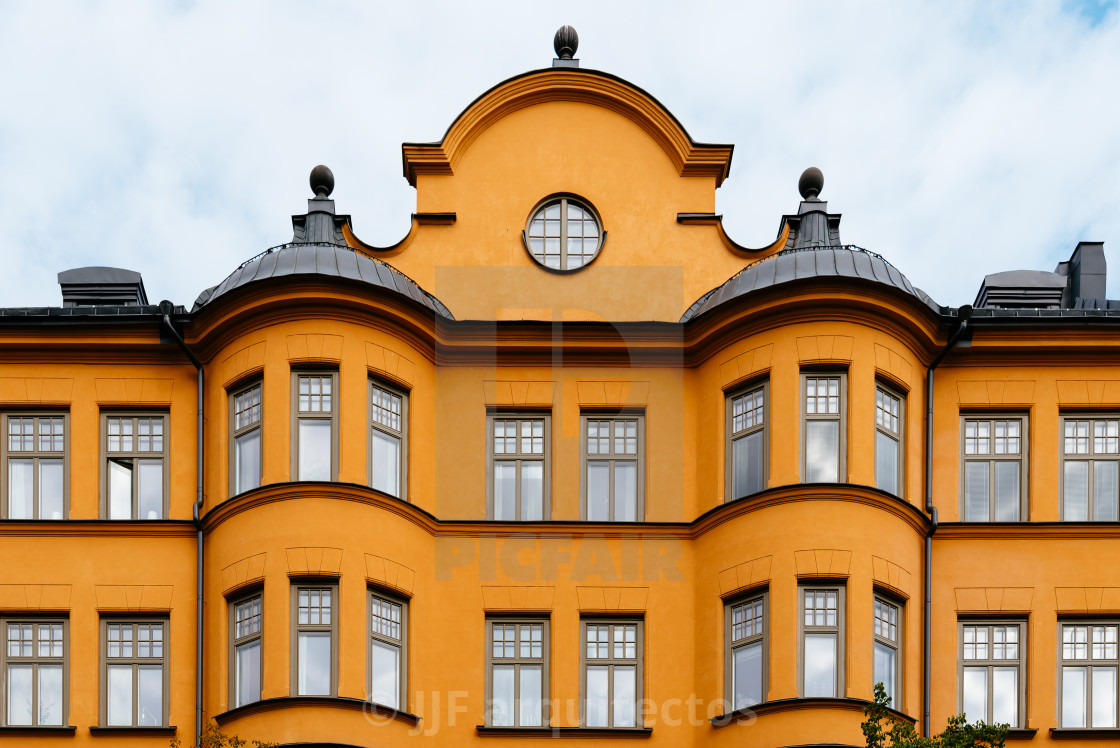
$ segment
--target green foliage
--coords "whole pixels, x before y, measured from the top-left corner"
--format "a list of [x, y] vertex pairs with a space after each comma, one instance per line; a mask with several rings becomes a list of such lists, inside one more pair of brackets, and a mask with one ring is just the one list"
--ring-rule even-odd
[[944, 731], [930, 738], [919, 736], [911, 723], [893, 715], [887, 710], [891, 700], [887, 695], [881, 682], [875, 685], [875, 699], [864, 708], [865, 719], [862, 726], [867, 748], [1004, 748], [1009, 725], [987, 725], [980, 721], [970, 725], [963, 714], [950, 718]]
[[[235, 735], [226, 735], [214, 724], [205, 724], [198, 741], [192, 748], [242, 748], [250, 745], [254, 748], [275, 748], [279, 744], [257, 740], [247, 741]], [[176, 738], [170, 742], [170, 748], [184, 748], [180, 739]]]

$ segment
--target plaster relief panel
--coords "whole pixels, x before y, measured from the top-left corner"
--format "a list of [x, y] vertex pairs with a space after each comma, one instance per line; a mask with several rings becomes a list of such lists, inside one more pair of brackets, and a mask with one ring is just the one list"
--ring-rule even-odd
[[415, 377], [415, 364], [407, 358], [383, 346], [370, 342], [366, 342], [366, 360], [367, 366], [371, 371], [378, 372], [412, 387]]
[[483, 608], [488, 612], [541, 612], [553, 610], [554, 587], [548, 586], [482, 586]]
[[96, 397], [99, 404], [124, 405], [170, 405], [172, 396], [173, 379], [119, 378], [100, 378], [95, 380]]
[[773, 344], [768, 344], [750, 350], [732, 358], [720, 364], [721, 385], [725, 388], [762, 371], [769, 369], [772, 360]]
[[23, 405], [71, 404], [72, 400], [73, 379], [67, 378], [17, 378], [0, 378], [0, 403]]
[[339, 335], [321, 334], [298, 334], [287, 336], [287, 346], [289, 362], [293, 363], [310, 362], [322, 362], [337, 363], [341, 361], [343, 342], [343, 337]]

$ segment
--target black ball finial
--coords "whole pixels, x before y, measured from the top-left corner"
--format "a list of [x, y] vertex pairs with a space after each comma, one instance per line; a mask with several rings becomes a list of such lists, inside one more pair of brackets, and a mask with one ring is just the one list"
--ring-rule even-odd
[[579, 39], [576, 31], [571, 25], [564, 25], [557, 30], [554, 37], [554, 48], [558, 58], [564, 60], [572, 60], [578, 48]]
[[798, 187], [800, 193], [803, 199], [808, 200], [816, 199], [822, 190], [824, 183], [823, 173], [818, 167], [810, 167], [803, 172], [799, 180]]
[[325, 199], [332, 193], [334, 186], [334, 177], [332, 172], [326, 165], [317, 165], [312, 170], [310, 174], [310, 186], [317, 199]]

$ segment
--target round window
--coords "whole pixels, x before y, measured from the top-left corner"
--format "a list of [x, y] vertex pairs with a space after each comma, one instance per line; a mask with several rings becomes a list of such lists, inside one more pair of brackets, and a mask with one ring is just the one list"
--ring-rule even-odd
[[601, 229], [599, 219], [589, 205], [571, 197], [558, 197], [544, 202], [535, 210], [530, 218], [526, 231], [529, 252], [538, 263], [549, 269], [564, 271], [576, 270], [586, 265], [596, 256], [602, 245], [605, 234]]

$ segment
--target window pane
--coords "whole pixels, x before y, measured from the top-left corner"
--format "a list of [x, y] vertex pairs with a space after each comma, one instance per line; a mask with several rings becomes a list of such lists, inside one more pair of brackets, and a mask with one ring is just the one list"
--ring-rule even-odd
[[876, 431], [875, 451], [876, 485], [879, 489], [898, 495], [898, 467], [899, 457], [898, 442], [884, 433]]
[[1086, 727], [1086, 667], [1064, 667], [1062, 674], [1062, 727]]
[[542, 668], [538, 665], [522, 665], [520, 671], [520, 726], [542, 726], [541, 688], [542, 684]]
[[63, 520], [63, 460], [43, 459], [40, 463], [39, 488], [39, 519]]
[[1064, 505], [1064, 520], [1069, 521], [1088, 521], [1088, 473], [1089, 463], [1083, 462], [1066, 461], [1064, 467], [1064, 483], [1063, 487]]
[[993, 667], [992, 723], [1006, 723], [1014, 727], [1019, 726], [1018, 715], [1018, 669], [1014, 667]]
[[31, 725], [33, 696], [32, 691], [32, 665], [8, 665], [8, 725]]
[[236, 482], [235, 490], [239, 493], [259, 487], [261, 476], [261, 433], [259, 429], [237, 437], [235, 454], [236, 464], [235, 468]]
[[299, 451], [298, 468], [299, 480], [308, 480], [329, 481], [331, 477], [331, 421], [326, 419], [300, 419], [299, 424]]
[[837, 482], [839, 474], [839, 423], [835, 421], [807, 421], [806, 426], [806, 482], [812, 483], [829, 482]]
[[298, 636], [298, 695], [331, 695], [331, 634], [324, 632], [300, 632]]
[[763, 432], [759, 431], [733, 441], [733, 498], [738, 498], [755, 493], [763, 489], [763, 449], [764, 443]]
[[615, 481], [615, 521], [637, 521], [637, 463], [629, 461], [617, 461], [615, 465], [614, 477]]
[[883, 683], [887, 696], [891, 698], [891, 703], [896, 708], [900, 707], [896, 690], [896, 675], [897, 671], [896, 660], [897, 654], [896, 650], [880, 642], [875, 642], [873, 656], [873, 683]]
[[987, 668], [965, 668], [963, 681], [962, 711], [970, 723], [980, 720], [987, 720]]
[[592, 461], [587, 463], [587, 520], [592, 521], [609, 521], [609, 478], [610, 472], [609, 463], [600, 461]]
[[494, 665], [492, 679], [493, 689], [493, 697], [491, 707], [491, 718], [493, 726], [513, 726], [515, 716], [514, 703], [515, 699], [514, 676], [515, 667], [511, 665]]
[[110, 459], [109, 464], [110, 473], [109, 498], [110, 519], [132, 519], [132, 461], [122, 462]]
[[132, 725], [132, 666], [107, 666], [107, 721], [110, 726], [124, 725], [125, 726]]
[[1118, 482], [1117, 463], [1099, 461], [1094, 463], [1094, 513], [1093, 520], [1098, 521], [1117, 521], [1117, 502]]
[[805, 671], [804, 676], [804, 697], [834, 697], [836, 693], [836, 644], [837, 638], [835, 634], [804, 634]]
[[377, 429], [372, 429], [371, 458], [371, 487], [396, 497], [400, 497], [400, 459], [401, 443], [399, 438], [385, 433]]
[[63, 699], [62, 676], [62, 666], [41, 664], [38, 668], [38, 724], [62, 726], [62, 703]]
[[516, 480], [517, 466], [515, 462], [505, 461], [500, 461], [494, 463], [494, 519], [499, 520], [516, 520]]
[[261, 688], [260, 678], [261, 674], [261, 643], [259, 639], [250, 643], [239, 646], [236, 651], [237, 664], [236, 683], [237, 707], [260, 700]]
[[163, 460], [146, 460], [137, 460], [139, 509], [138, 518], [143, 519], [161, 519], [163, 515]]
[[618, 727], [632, 727], [636, 725], [636, 668], [632, 666], [615, 666], [613, 673], [614, 681], [613, 726]]
[[587, 666], [586, 671], [586, 691], [585, 722], [588, 727], [608, 726], [608, 668], [603, 666]]
[[1092, 673], [1092, 692], [1093, 702], [1092, 727], [1116, 727], [1117, 705], [1116, 680], [1117, 673], [1116, 668], [1094, 667]]
[[996, 522], [1019, 521], [1020, 493], [1019, 489], [1020, 467], [1019, 462], [997, 462], [995, 474], [996, 506]]
[[980, 521], [989, 521], [990, 517], [988, 504], [989, 500], [989, 464], [985, 462], [967, 462], [965, 466], [965, 521], [973, 522]]
[[29, 519], [33, 518], [34, 463], [31, 459], [10, 459], [8, 464], [9, 474], [9, 499], [8, 516], [12, 519]]
[[543, 519], [543, 462], [526, 461], [521, 463], [521, 520], [526, 521], [538, 521]]
[[396, 647], [373, 639], [371, 643], [371, 678], [370, 701], [396, 709], [399, 708], [400, 683], [399, 679], [400, 663], [400, 650]]
[[137, 724], [155, 726], [162, 725], [163, 677], [163, 671], [162, 666], [138, 666], [138, 719]]
[[762, 685], [762, 642], [757, 642], [750, 645], [736, 648], [733, 652], [733, 709], [738, 709], [763, 702]]

